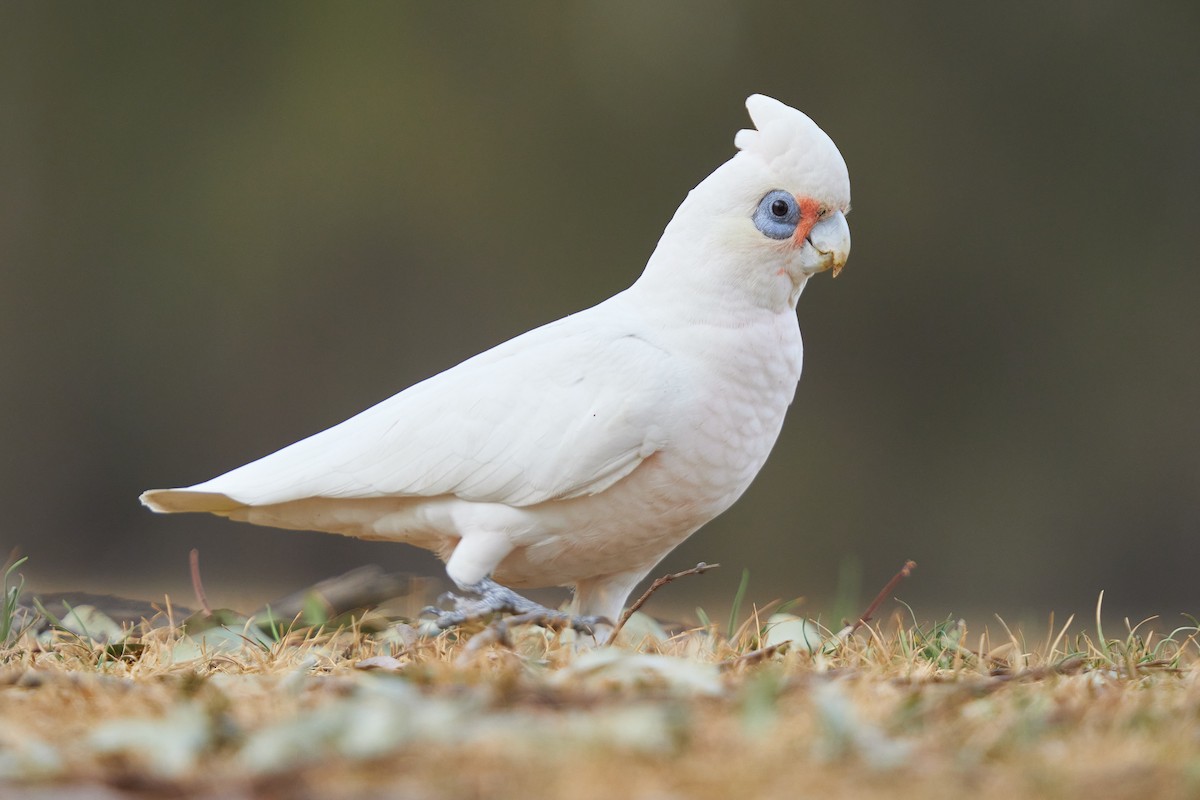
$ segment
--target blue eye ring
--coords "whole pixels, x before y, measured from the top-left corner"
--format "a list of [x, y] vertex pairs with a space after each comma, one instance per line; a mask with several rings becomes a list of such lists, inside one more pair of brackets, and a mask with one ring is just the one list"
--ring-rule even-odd
[[772, 190], [761, 199], [752, 217], [753, 222], [758, 230], [769, 238], [780, 240], [791, 238], [794, 234], [800, 219], [801, 211], [795, 198], [788, 192], [781, 190]]

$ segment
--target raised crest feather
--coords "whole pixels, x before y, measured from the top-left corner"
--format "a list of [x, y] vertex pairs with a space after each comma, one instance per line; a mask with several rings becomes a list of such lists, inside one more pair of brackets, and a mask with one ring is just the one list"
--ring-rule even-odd
[[766, 95], [754, 94], [747, 98], [745, 105], [757, 129], [742, 129], [735, 136], [735, 145], [739, 150], [758, 151], [767, 158], [779, 154], [773, 151], [801, 139], [815, 137], [827, 138], [817, 125], [804, 113]]
[[844, 160], [830, 137], [806, 114], [766, 95], [754, 94], [747, 98], [745, 105], [756, 128], [739, 130], [733, 142], [741, 153], [759, 158], [773, 170], [797, 184], [808, 184], [826, 187], [825, 200], [835, 207], [847, 207], [849, 202], [849, 183]]

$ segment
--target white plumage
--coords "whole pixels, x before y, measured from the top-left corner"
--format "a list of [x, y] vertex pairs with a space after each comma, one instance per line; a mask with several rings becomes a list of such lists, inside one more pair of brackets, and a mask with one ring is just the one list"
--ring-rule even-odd
[[633, 286], [599, 305], [528, 332], [411, 387], [332, 428], [206, 482], [185, 488], [147, 491], [141, 501], [157, 512], [205, 511], [252, 523], [406, 542], [431, 549], [447, 560], [447, 572], [460, 588], [472, 589], [489, 576], [513, 586], [573, 585], [579, 614], [617, 617], [630, 591], [668, 551], [735, 501], [758, 472], [774, 444], [800, 375], [802, 348], [794, 307], [809, 276], [844, 264], [849, 250], [847, 169], [835, 145], [807, 116], [770, 98], [755, 94], [746, 103], [758, 130], [738, 133], [739, 153], [689, 193], [664, 233], [642, 276]]

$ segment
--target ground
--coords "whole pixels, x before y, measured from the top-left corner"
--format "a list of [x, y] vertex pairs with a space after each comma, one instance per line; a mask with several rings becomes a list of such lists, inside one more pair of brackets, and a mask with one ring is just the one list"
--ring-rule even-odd
[[538, 626], [518, 626], [500, 636], [475, 628], [437, 633], [379, 611], [331, 619], [282, 622], [199, 612], [181, 621], [172, 610], [124, 630], [96, 609], [78, 607], [43, 627], [24, 630], [12, 600], [5, 608], [13, 627], [0, 642], [0, 798], [230, 797], [597, 798], [852, 797], [856, 798], [1189, 797], [1200, 795], [1200, 657], [1195, 627], [1130, 626], [1116, 638], [1058, 623], [1034, 643], [1017, 631], [972, 631], [953, 619], [921, 626], [898, 616], [835, 632], [769, 608], [751, 610], [732, 635], [711, 625], [671, 632], [644, 615], [634, 616], [617, 647], [584, 647]]

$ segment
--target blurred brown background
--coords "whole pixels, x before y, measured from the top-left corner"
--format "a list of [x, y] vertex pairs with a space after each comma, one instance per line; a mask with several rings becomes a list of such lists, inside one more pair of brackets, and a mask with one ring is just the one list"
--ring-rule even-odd
[[683, 194], [731, 154], [746, 95], [760, 90], [804, 109], [837, 140], [852, 172], [854, 253], [842, 278], [814, 280], [800, 303], [807, 369], [785, 431], [766, 470], [739, 504], [669, 557], [662, 570], [719, 560], [726, 569], [672, 588], [662, 605], [728, 607], [743, 567], [751, 570], [749, 600], [806, 595], [810, 614], [862, 603], [908, 557], [921, 567], [899, 593], [924, 618], [995, 611], [1011, 616], [1090, 611], [1101, 588], [1113, 614], [1200, 612], [1200, 338], [1197, 218], [1200, 213], [1200, 5], [1078, 2], [1012, 11], [986, 5], [713, 3], [95, 4], [27, 2], [0, 8], [0, 551], [21, 548], [33, 586], [188, 596], [186, 552], [198, 545], [215, 602], [261, 599], [366, 562], [441, 576], [433, 559], [408, 547], [243, 526], [210, 517], [154, 517], [136, 503], [141, 489], [197, 482], [327, 426], [482, 349], [616, 292], [633, 281]]

